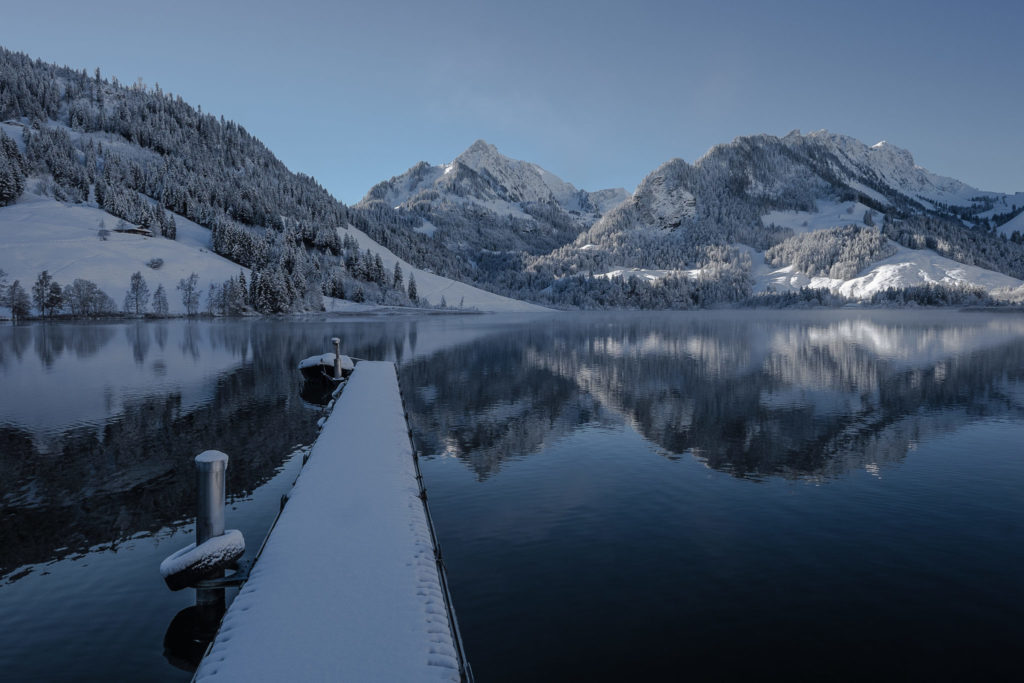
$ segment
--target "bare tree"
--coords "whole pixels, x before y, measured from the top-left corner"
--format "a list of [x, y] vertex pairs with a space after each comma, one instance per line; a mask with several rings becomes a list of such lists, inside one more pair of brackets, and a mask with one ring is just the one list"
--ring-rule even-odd
[[198, 285], [198, 275], [194, 272], [187, 278], [180, 279], [177, 289], [182, 295], [182, 301], [188, 316], [194, 316], [198, 313], [200, 296]]
[[149, 289], [141, 273], [137, 271], [131, 277], [129, 288], [126, 294], [124, 302], [124, 311], [136, 315], [144, 315], [148, 309], [150, 296]]

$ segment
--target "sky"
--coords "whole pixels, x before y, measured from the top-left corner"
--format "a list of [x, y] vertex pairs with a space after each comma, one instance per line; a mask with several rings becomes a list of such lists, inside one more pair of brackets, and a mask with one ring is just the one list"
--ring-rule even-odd
[[830, 129], [872, 144], [883, 139], [911, 151], [919, 165], [989, 191], [1024, 192], [1024, 55], [1019, 48], [1024, 6], [1019, 0], [838, 2], [814, 1], [582, 2], [346, 1], [181, 0], [165, 3], [49, 0], [44, 11], [35, 3], [11, 3], [2, 11], [0, 45], [41, 59], [134, 83], [139, 77], [213, 114], [235, 120], [260, 139], [292, 170], [312, 175], [341, 201], [354, 204], [376, 183], [399, 174], [418, 162], [447, 163], [480, 137], [510, 157], [532, 161], [581, 188], [634, 187], [657, 166], [675, 156], [693, 162], [714, 145], [742, 135]]

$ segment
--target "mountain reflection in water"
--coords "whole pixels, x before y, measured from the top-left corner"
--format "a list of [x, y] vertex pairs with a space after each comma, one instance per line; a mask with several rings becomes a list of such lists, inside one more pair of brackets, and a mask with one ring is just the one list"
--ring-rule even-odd
[[913, 442], [936, 431], [951, 430], [982, 416], [1024, 414], [1019, 382], [1024, 374], [1024, 321], [1015, 316], [958, 316], [954, 325], [929, 316], [910, 316], [910, 323], [884, 313], [859, 317], [824, 316], [765, 318], [763, 314], [742, 315], [577, 317], [554, 324], [537, 324], [479, 343], [450, 348], [407, 364], [401, 373], [408, 405], [425, 453], [459, 457], [482, 479], [496, 474], [507, 459], [528, 456], [556, 438], [586, 424], [617, 425], [628, 423], [670, 458], [688, 454], [738, 477], [833, 477], [853, 469], [901, 460]]

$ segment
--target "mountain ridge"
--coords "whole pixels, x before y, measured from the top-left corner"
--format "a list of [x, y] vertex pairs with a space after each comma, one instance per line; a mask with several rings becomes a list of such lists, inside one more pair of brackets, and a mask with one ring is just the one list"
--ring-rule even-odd
[[[641, 180], [632, 194], [618, 187], [588, 193], [531, 162], [509, 158], [488, 142], [479, 139], [446, 164], [419, 163], [370, 189], [359, 203], [345, 207], [310, 177], [291, 172], [240, 125], [210, 116], [159, 90], [121, 84], [0, 49], [0, 120], [18, 139], [0, 144], [0, 204], [15, 201], [26, 190], [63, 204], [97, 207], [142, 233], [174, 240], [176, 216], [209, 231], [212, 250], [252, 273], [248, 306], [265, 313], [320, 309], [324, 297], [356, 297], [400, 305], [415, 303], [398, 278], [384, 273], [381, 258], [345, 233], [349, 224], [403, 263], [507, 297], [558, 307], [676, 308], [760, 301], [762, 265], [772, 262], [772, 287], [820, 287], [838, 295], [854, 288], [824, 281], [863, 278], [896, 253], [907, 254], [905, 263], [927, 263], [914, 278], [871, 278], [907, 288], [937, 286], [966, 291], [977, 284], [985, 294], [1021, 287], [984, 285], [996, 280], [950, 263], [994, 271], [1021, 283], [1024, 279], [1024, 195], [988, 192], [917, 166], [911, 152], [886, 142], [869, 145], [826, 129], [805, 134], [742, 136], [712, 147], [693, 163], [671, 158]], [[803, 276], [782, 277], [789, 266]]]

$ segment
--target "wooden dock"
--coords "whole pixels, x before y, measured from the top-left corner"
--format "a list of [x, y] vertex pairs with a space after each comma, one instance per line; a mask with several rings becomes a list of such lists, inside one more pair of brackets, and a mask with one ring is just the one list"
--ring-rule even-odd
[[325, 423], [278, 519], [241, 590], [226, 613], [217, 636], [196, 672], [195, 681], [455, 681], [471, 679], [462, 650], [412, 447], [393, 363], [362, 361], [358, 364]]

